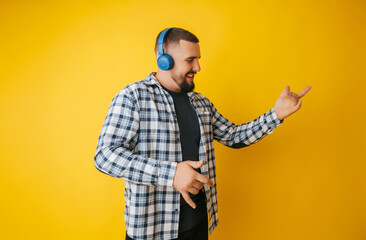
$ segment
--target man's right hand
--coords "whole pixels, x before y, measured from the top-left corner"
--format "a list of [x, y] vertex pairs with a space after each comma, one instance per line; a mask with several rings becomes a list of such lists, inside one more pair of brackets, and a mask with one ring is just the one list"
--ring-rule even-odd
[[213, 186], [213, 182], [210, 179], [194, 170], [195, 167], [197, 169], [203, 166], [203, 160], [198, 161], [184, 161], [177, 164], [176, 170], [173, 182], [173, 187], [177, 189], [182, 195], [185, 200], [192, 208], [196, 208], [196, 206], [192, 199], [190, 198], [189, 193], [196, 194], [203, 188], [203, 184], [206, 184], [211, 187]]

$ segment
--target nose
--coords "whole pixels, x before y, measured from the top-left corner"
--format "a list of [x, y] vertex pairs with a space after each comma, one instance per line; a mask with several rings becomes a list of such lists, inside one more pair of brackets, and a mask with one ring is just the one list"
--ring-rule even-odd
[[193, 70], [196, 72], [198, 72], [202, 69], [200, 69], [200, 65], [198, 61], [198, 60], [197, 58], [194, 64]]

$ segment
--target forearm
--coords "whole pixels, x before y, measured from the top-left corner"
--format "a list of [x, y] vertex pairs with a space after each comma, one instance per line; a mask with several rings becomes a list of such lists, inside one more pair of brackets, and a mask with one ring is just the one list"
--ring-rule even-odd
[[240, 125], [239, 128], [238, 133], [239, 137], [239, 142], [242, 142], [247, 146], [257, 142], [267, 135], [272, 133], [277, 126], [281, 125], [284, 121], [279, 120], [275, 113], [274, 108], [272, 108], [266, 113], [260, 116], [256, 119], [250, 122]]
[[104, 147], [96, 153], [94, 159], [96, 168], [100, 171], [114, 177], [121, 178], [126, 181], [130, 181], [135, 183], [156, 186], [172, 186], [177, 163], [176, 162], [162, 161], [153, 159], [140, 155], [134, 153], [121, 147]]
[[237, 148], [245, 147], [257, 142], [267, 135], [273, 132], [273, 131], [277, 126], [282, 124], [283, 120], [279, 120], [275, 113], [274, 108], [271, 108], [267, 113], [263, 114], [254, 120], [240, 125], [235, 125], [226, 120], [221, 120], [222, 123], [216, 128], [215, 133], [216, 139], [222, 143], [230, 147]]

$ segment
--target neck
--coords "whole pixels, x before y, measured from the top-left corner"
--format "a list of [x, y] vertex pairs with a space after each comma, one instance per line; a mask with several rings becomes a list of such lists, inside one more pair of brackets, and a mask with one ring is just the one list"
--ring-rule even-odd
[[155, 75], [155, 77], [162, 86], [163, 86], [167, 89], [173, 92], [180, 92], [181, 90], [181, 89], [177, 84], [171, 77], [169, 73], [167, 71], [163, 71], [159, 69]]

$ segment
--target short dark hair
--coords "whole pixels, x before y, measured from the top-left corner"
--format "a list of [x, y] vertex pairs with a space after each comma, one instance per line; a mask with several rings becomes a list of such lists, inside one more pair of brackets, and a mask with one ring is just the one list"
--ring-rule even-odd
[[[163, 47], [165, 51], [170, 45], [178, 44], [180, 40], [185, 40], [191, 42], [198, 43], [199, 41], [199, 39], [192, 33], [184, 29], [175, 27], [171, 29], [170, 29], [165, 36]], [[157, 54], [158, 48], [158, 41], [160, 34], [165, 30], [162, 30], [158, 35], [156, 39], [155, 46], [155, 51]]]

